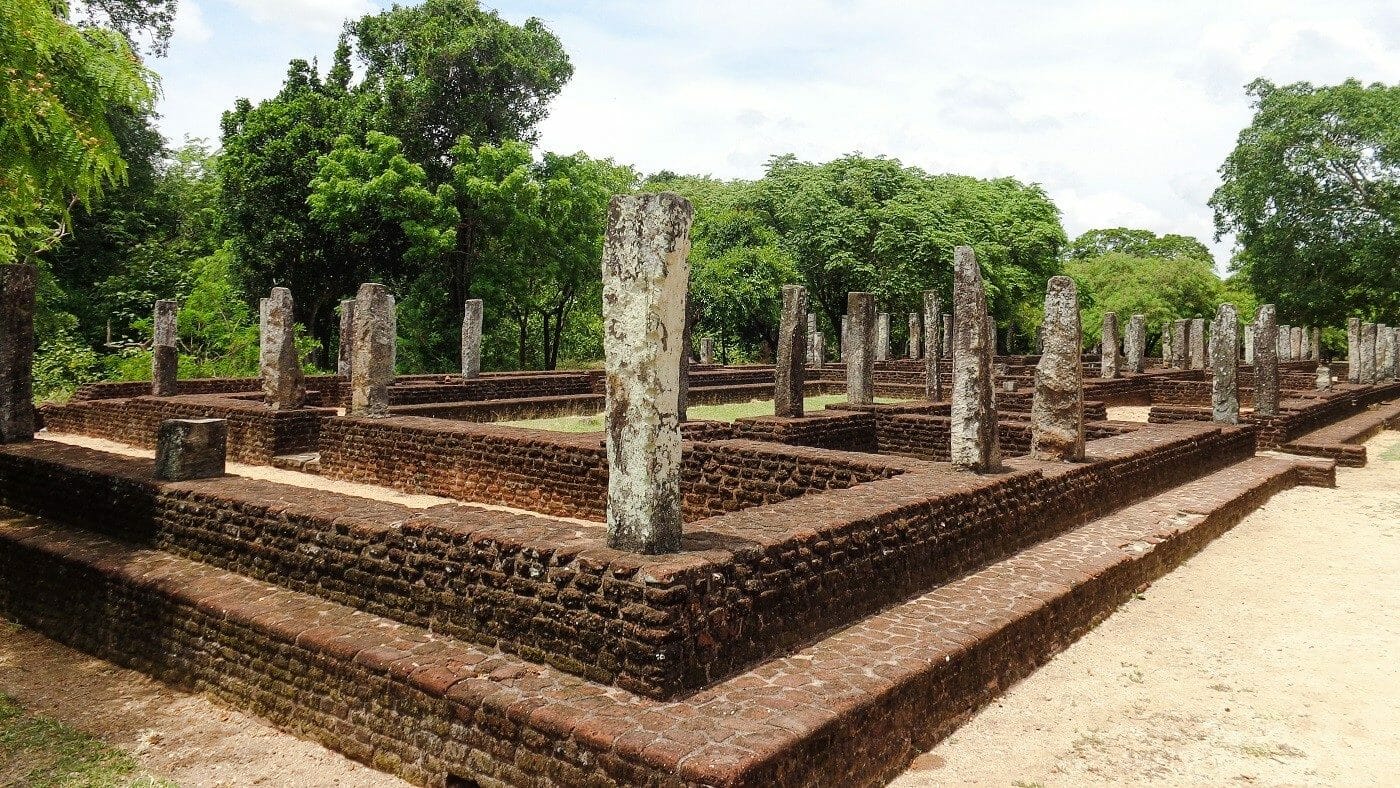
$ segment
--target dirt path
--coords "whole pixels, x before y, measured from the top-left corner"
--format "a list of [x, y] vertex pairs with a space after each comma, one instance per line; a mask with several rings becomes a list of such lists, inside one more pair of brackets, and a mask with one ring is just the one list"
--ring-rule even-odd
[[1296, 488], [1281, 494], [1016, 687], [929, 753], [893, 784], [906, 788], [941, 785], [1068, 786], [1095, 783], [1400, 785], [1400, 487], [1400, 433], [1390, 431], [1368, 442], [1370, 464], [1365, 469], [1339, 469], [1339, 489]]

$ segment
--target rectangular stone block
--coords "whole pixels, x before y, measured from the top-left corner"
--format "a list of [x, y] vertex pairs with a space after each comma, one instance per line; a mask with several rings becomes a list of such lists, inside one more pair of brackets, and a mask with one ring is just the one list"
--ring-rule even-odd
[[0, 443], [31, 441], [36, 430], [36, 415], [33, 403], [33, 357], [35, 346], [34, 317], [38, 271], [34, 265], [0, 265]]
[[852, 404], [865, 405], [874, 404], [873, 380], [875, 357], [876, 314], [873, 294], [865, 292], [852, 292], [848, 294], [847, 314], [847, 352], [846, 361], [847, 383], [847, 400]]
[[222, 419], [172, 419], [161, 422], [157, 438], [155, 471], [157, 480], [178, 481], [218, 477], [225, 473], [227, 431], [227, 422]]

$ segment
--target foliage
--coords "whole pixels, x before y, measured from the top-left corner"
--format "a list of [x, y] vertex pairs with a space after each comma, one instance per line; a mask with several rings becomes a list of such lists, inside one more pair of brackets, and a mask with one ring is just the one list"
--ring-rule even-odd
[[35, 398], [41, 400], [64, 400], [81, 384], [102, 380], [105, 376], [105, 369], [103, 361], [90, 345], [78, 338], [69, 330], [60, 330], [40, 344], [33, 361], [33, 382]]
[[140, 773], [137, 760], [128, 752], [111, 746], [91, 735], [52, 718], [30, 714], [10, 696], [0, 693], [0, 777], [8, 785], [43, 786], [130, 786], [134, 788], [172, 788], [174, 784]]
[[127, 112], [143, 116], [152, 106], [156, 89], [156, 76], [141, 65], [120, 32], [106, 28], [74, 26], [61, 7], [45, 0], [0, 0], [0, 68], [4, 78], [0, 82], [0, 265], [26, 259], [56, 244], [68, 230], [72, 206], [90, 201], [110, 185], [122, 182], [126, 169], [111, 122], [112, 115]]
[[1352, 79], [1338, 85], [1315, 87], [1305, 82], [1279, 86], [1261, 78], [1247, 86], [1256, 113], [1220, 169], [1222, 181], [1211, 200], [1218, 236], [1235, 233], [1240, 249], [1233, 266], [1247, 278], [1262, 301], [1278, 304], [1280, 318], [1300, 323], [1340, 325], [1349, 315], [1395, 323], [1400, 313], [1400, 189], [1400, 86], [1364, 85]]
[[1119, 228], [1091, 229], [1078, 236], [1066, 249], [1066, 257], [1070, 259], [1083, 259], [1116, 252], [1142, 258], [1192, 258], [1201, 260], [1214, 267], [1214, 258], [1208, 247], [1195, 238], [1176, 234], [1166, 234], [1159, 236], [1150, 230]]
[[1120, 328], [1132, 314], [1145, 314], [1151, 339], [1158, 336], [1162, 326], [1174, 319], [1198, 317], [1211, 318], [1222, 299], [1224, 286], [1208, 263], [1194, 257], [1139, 257], [1115, 251], [1092, 257], [1068, 260], [1064, 272], [1075, 280], [1079, 291], [1085, 345], [1090, 347], [1098, 342], [1104, 313], [1113, 311], [1119, 315]]

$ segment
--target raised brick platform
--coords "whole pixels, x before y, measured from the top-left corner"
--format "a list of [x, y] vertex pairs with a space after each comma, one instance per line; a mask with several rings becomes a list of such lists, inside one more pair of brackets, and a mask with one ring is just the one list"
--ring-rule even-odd
[[1363, 467], [1367, 461], [1365, 441], [1377, 433], [1400, 425], [1400, 402], [1381, 403], [1368, 410], [1339, 422], [1301, 436], [1283, 445], [1282, 450], [1291, 453], [1331, 458], [1341, 465], [1351, 467]]

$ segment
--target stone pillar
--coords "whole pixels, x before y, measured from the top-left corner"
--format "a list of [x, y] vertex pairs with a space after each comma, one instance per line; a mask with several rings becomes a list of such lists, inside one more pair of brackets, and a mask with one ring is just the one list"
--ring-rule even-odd
[[703, 364], [708, 365], [714, 364], [714, 339], [711, 337], [703, 337], [701, 340], [701, 360]]
[[1303, 348], [1302, 327], [1295, 326], [1291, 327], [1290, 342], [1291, 346], [1290, 353], [1290, 360], [1296, 361], [1303, 359]]
[[1081, 359], [1082, 335], [1076, 284], [1068, 276], [1056, 276], [1049, 280], [1044, 307], [1045, 318], [1042, 327], [1042, 351], [1036, 368], [1031, 417], [1031, 457], [1042, 460], [1081, 461], [1084, 457], [1083, 384]]
[[988, 331], [988, 308], [981, 274], [972, 248], [959, 245], [954, 253], [953, 345], [950, 435], [950, 455], [953, 466], [958, 469], [979, 472], [996, 470], [1001, 466], [997, 418], [993, 398], [992, 366], [994, 354], [993, 341]]
[[481, 366], [481, 346], [484, 309], [483, 301], [479, 299], [468, 299], [464, 305], [464, 313], [461, 331], [461, 366], [463, 378], [479, 378]]
[[1360, 383], [1369, 385], [1377, 383], [1376, 373], [1377, 347], [1377, 327], [1375, 323], [1361, 323], [1360, 346]]
[[292, 293], [288, 288], [274, 286], [268, 298], [261, 301], [260, 323], [262, 330], [260, 348], [260, 371], [266, 405], [278, 410], [295, 409], [304, 406], [305, 392], [303, 372], [295, 344], [295, 329]]
[[1235, 424], [1239, 422], [1238, 375], [1238, 316], [1236, 308], [1229, 302], [1219, 306], [1211, 331], [1211, 353], [1213, 377], [1212, 398], [1213, 422]]
[[222, 419], [173, 419], [162, 421], [158, 429], [155, 469], [155, 477], [160, 480], [179, 481], [219, 477], [225, 474], [227, 422]]
[[33, 265], [11, 264], [0, 266], [0, 443], [12, 443], [32, 440], [37, 426], [36, 414], [33, 402], [33, 356], [35, 347], [34, 318], [38, 269]]
[[804, 365], [810, 358], [804, 359], [804, 349], [811, 350], [805, 331], [814, 321], [809, 318], [805, 323], [803, 317], [807, 310], [808, 300], [806, 288], [799, 285], [783, 285], [782, 292], [783, 298], [775, 373], [774, 407], [776, 415], [782, 417], [801, 417], [804, 413], [803, 399], [805, 375]]
[[1173, 321], [1168, 321], [1162, 328], [1161, 342], [1162, 362], [1163, 367], [1170, 368], [1173, 363], [1172, 341], [1173, 327]]
[[1142, 314], [1134, 314], [1130, 318], [1124, 340], [1126, 369], [1130, 372], [1139, 373], [1145, 372], [1146, 367], [1147, 335], [1146, 316]]
[[1254, 328], [1253, 324], [1244, 325], [1244, 363], [1252, 365], [1254, 362]]
[[351, 395], [349, 415], [378, 417], [389, 415], [389, 389], [395, 379], [396, 327], [395, 299], [384, 285], [376, 283], [364, 283], [359, 288], [354, 310], [353, 355], [351, 365]]
[[678, 368], [677, 421], [682, 424], [688, 420], [688, 405], [690, 365], [692, 348], [691, 331], [692, 322], [691, 318], [689, 280], [688, 272], [684, 297], [681, 344], [681, 349]]
[[942, 349], [943, 357], [951, 360], [952, 352], [952, 341], [953, 319], [951, 312], [944, 314], [942, 320], [942, 326], [940, 346]]
[[1361, 323], [1360, 318], [1348, 318], [1347, 324], [1348, 342], [1348, 383], [1358, 383], [1360, 379], [1360, 345]]
[[1389, 382], [1395, 379], [1395, 362], [1394, 329], [1383, 324], [1377, 324], [1377, 369], [1376, 374], [1377, 382]]
[[1188, 348], [1190, 332], [1190, 320], [1179, 319], [1172, 322], [1172, 362], [1170, 366], [1177, 369], [1188, 369]]
[[939, 376], [939, 360], [942, 354], [939, 329], [942, 323], [941, 305], [937, 290], [924, 290], [923, 295], [923, 326], [925, 373], [926, 383], [925, 388], [926, 398], [937, 401], [942, 399], [942, 385]]
[[878, 313], [877, 318], [875, 343], [875, 360], [881, 362], [888, 361], [890, 345], [890, 318], [888, 313]]
[[804, 359], [806, 364], [814, 364], [816, 356], [814, 345], [814, 341], [817, 331], [817, 320], [815, 314], [809, 312], [806, 316], [806, 321]]
[[1287, 325], [1280, 325], [1278, 333], [1279, 333], [1278, 350], [1279, 360], [1283, 362], [1291, 361], [1292, 345], [1291, 346], [1292, 327]]
[[349, 377], [351, 372], [353, 353], [354, 321], [355, 298], [340, 301], [339, 344], [337, 362], [337, 375]]
[[1116, 312], [1107, 312], [1103, 315], [1101, 335], [1101, 377], [1105, 379], [1116, 378], [1120, 376], [1120, 365], [1119, 336]]
[[1316, 369], [1315, 376], [1315, 388], [1318, 390], [1326, 390], [1331, 388], [1331, 371], [1329, 366], [1320, 364]]
[[1321, 360], [1321, 327], [1314, 327], [1310, 335], [1310, 355], [1313, 360]]
[[1279, 394], [1278, 339], [1279, 328], [1276, 323], [1276, 310], [1273, 304], [1259, 305], [1254, 323], [1254, 371], [1255, 375], [1254, 398], [1254, 411], [1256, 415], [1267, 416], [1277, 415], [1278, 410]]
[[[603, 260], [604, 345], [606, 361], [606, 441], [608, 464], [607, 541], [611, 548], [655, 554], [679, 551], [681, 544], [681, 437], [678, 418], [679, 377], [689, 276], [690, 230], [694, 214], [690, 202], [672, 193], [613, 197], [608, 211]], [[800, 364], [801, 343], [795, 346]]]
[[823, 366], [826, 362], [825, 349], [825, 338], [823, 332], [817, 331], [810, 341], [813, 349], [813, 364], [818, 367]]
[[866, 292], [852, 292], [848, 294], [847, 311], [848, 321], [847, 342], [848, 355], [846, 361], [847, 383], [847, 401], [852, 404], [863, 405], [874, 404], [873, 381], [875, 354], [875, 307], [873, 294]]
[[172, 300], [156, 300], [154, 310], [152, 396], [172, 396], [177, 393], [178, 361], [177, 336], [178, 303]]
[[848, 359], [848, 317], [845, 315], [841, 315], [841, 329], [839, 353], [840, 353], [840, 359], [844, 364]]
[[1205, 322], [1203, 318], [1191, 319], [1188, 356], [1191, 369], [1205, 369]]
[[921, 358], [921, 328], [920, 315], [917, 313], [908, 313], [909, 357], [912, 361]]

